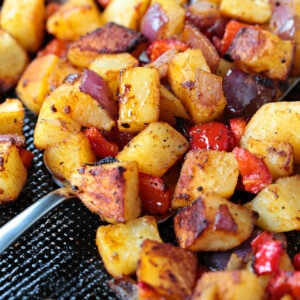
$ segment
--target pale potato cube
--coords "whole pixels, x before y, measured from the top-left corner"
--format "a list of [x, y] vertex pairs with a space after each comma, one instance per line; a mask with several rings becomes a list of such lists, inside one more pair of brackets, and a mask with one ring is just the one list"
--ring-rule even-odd
[[22, 135], [23, 133], [23, 129], [25, 114], [25, 110], [23, 106], [21, 101], [19, 99], [11, 98], [7, 98], [4, 102], [0, 104], [0, 134], [15, 134]]
[[149, 239], [161, 242], [161, 240], [156, 222], [155, 217], [151, 216], [144, 216], [135, 220], [129, 221], [126, 223], [122, 223], [99, 226], [96, 233], [96, 243], [98, 250], [106, 269], [114, 278], [123, 275], [131, 275], [135, 273], [137, 268], [137, 264], [140, 256], [141, 247], [144, 240]]
[[255, 274], [248, 270], [235, 270], [233, 271], [228, 271], [206, 272], [203, 274], [197, 282], [193, 295], [191, 299], [194, 300], [206, 300], [210, 299], [213, 300], [217, 299], [228, 300], [237, 300], [241, 299], [246, 300], [261, 300], [265, 299], [265, 295], [264, 290], [258, 278]]
[[83, 133], [80, 132], [72, 134], [65, 139], [59, 142], [54, 145], [47, 148], [44, 152], [44, 159], [46, 162], [47, 166], [51, 172], [53, 174], [58, 178], [69, 181], [71, 173], [83, 166], [85, 164], [93, 164], [96, 160], [96, 156], [87, 137]]
[[108, 5], [105, 9], [102, 15], [104, 23], [113, 22], [138, 31], [140, 27], [141, 20], [147, 9], [150, 2], [150, 0], [111, 0]]
[[300, 140], [298, 135], [298, 131], [300, 124], [300, 104], [299, 100], [294, 102], [274, 102], [263, 105], [252, 117], [246, 127], [241, 140], [241, 147], [248, 148], [248, 140], [250, 139], [269, 141], [274, 141], [290, 143], [293, 146], [295, 158], [295, 163], [300, 164]]
[[125, 146], [123, 150], [119, 152], [116, 158], [121, 161], [135, 161], [138, 163], [139, 171], [159, 177], [163, 175], [182, 157], [189, 147], [187, 140], [177, 131], [167, 123], [161, 122], [153, 122], [131, 140], [129, 144]]
[[127, 222], [138, 218], [141, 214], [141, 201], [139, 197], [138, 164], [132, 160], [127, 162], [118, 162], [95, 165], [87, 165], [75, 171], [71, 175], [70, 182], [78, 197], [88, 209], [94, 213], [98, 214], [100, 218], [110, 223]]
[[256, 197], [250, 202], [245, 205], [255, 211], [259, 214], [256, 224], [260, 228], [274, 232], [286, 232], [294, 230], [300, 230], [300, 222], [299, 218], [300, 208], [300, 175], [295, 175], [291, 177], [280, 178], [275, 183], [268, 186], [258, 193]]
[[249, 23], [258, 24], [262, 24], [267, 22], [270, 18], [272, 14], [272, 8], [271, 3], [267, 0], [242, 0], [244, 1], [238, 0], [221, 0], [220, 7], [220, 11], [222, 15], [231, 18], [243, 21]]
[[143, 243], [137, 271], [137, 282], [144, 284], [138, 286], [138, 291], [139, 299], [150, 299], [143, 292], [143, 287], [153, 290], [158, 299], [189, 299], [192, 293], [196, 278], [197, 263], [197, 259], [194, 253], [179, 248], [171, 244], [163, 243], [147, 239]]
[[35, 58], [27, 67], [23, 73], [18, 83], [16, 88], [16, 92], [18, 96], [22, 101], [26, 107], [36, 114], [38, 114], [45, 98], [49, 94], [50, 90], [48, 79], [49, 76], [53, 70], [59, 59], [57, 55], [51, 54]]
[[21, 159], [18, 148], [10, 142], [0, 142], [0, 162], [1, 160], [0, 169], [0, 205], [15, 201], [18, 197], [26, 183], [27, 179], [28, 172]]
[[225, 251], [233, 248], [239, 245], [250, 237], [255, 224], [255, 215], [252, 210], [215, 195], [200, 195], [193, 203], [188, 206], [183, 207], [179, 209], [174, 218], [174, 229], [178, 245], [182, 248], [194, 251]]
[[122, 71], [119, 86], [119, 110], [118, 127], [120, 131], [133, 132], [138, 132], [146, 128], [148, 124], [158, 121], [159, 117], [159, 105], [160, 95], [159, 88], [160, 84], [158, 71], [156, 69], [143, 67], [134, 67]]
[[58, 38], [58, 39], [72, 41], [78, 40], [82, 36], [104, 25], [101, 13], [95, 2], [92, 0], [69, 0], [64, 2], [58, 10], [47, 19], [46, 27], [48, 32]]
[[186, 155], [174, 193], [172, 200], [171, 205], [174, 208], [185, 206], [190, 204], [200, 196], [207, 194], [214, 194], [229, 199], [233, 194], [237, 184], [239, 173], [238, 165], [236, 160], [231, 152], [226, 152], [214, 150], [194, 149], [189, 151]]
[[25, 1], [19, 0], [4, 0], [1, 9], [1, 17], [0, 22], [1, 28], [5, 30], [12, 35], [25, 50], [29, 52], [34, 53], [39, 50], [42, 44], [45, 31], [44, 23], [45, 19], [45, 4], [44, 0], [29, 0]]

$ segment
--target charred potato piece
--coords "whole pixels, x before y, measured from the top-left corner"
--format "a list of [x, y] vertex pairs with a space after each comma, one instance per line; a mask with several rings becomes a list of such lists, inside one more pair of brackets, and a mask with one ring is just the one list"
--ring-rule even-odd
[[261, 73], [272, 79], [279, 80], [286, 80], [290, 72], [292, 65], [294, 56], [295, 48], [294, 42], [290, 40], [282, 40], [276, 35], [268, 31], [256, 28], [243, 28], [235, 37], [227, 53], [239, 68], [247, 72]]
[[255, 224], [255, 215], [252, 210], [215, 195], [202, 195], [195, 200], [191, 205], [180, 208], [174, 218], [174, 229], [177, 241], [180, 247], [186, 249], [193, 251], [223, 251], [231, 249], [239, 245], [250, 237]]
[[233, 194], [238, 180], [239, 172], [237, 163], [232, 153], [213, 150], [208, 150], [194, 149], [189, 151], [186, 155], [174, 193], [171, 205], [174, 208], [185, 206], [191, 204], [195, 199], [204, 194], [214, 194], [229, 199]]
[[89, 210], [99, 215], [100, 218], [110, 223], [125, 222], [138, 218], [141, 213], [141, 201], [139, 197], [138, 170], [138, 164], [132, 160], [128, 162], [116, 162], [93, 166], [85, 166], [73, 172], [70, 178], [70, 182], [79, 198]]
[[25, 110], [23, 106], [21, 101], [19, 99], [11, 98], [7, 98], [4, 102], [0, 104], [0, 134], [13, 134], [22, 135], [23, 133], [23, 129], [25, 114]]
[[[141, 252], [140, 259], [138, 263], [137, 273], [138, 289], [139, 299], [168, 299], [172, 300], [179, 299], [187, 299], [191, 296], [195, 282], [197, 265], [197, 259], [195, 254], [167, 243], [162, 243], [148, 239], [143, 242]], [[146, 295], [150, 293], [150, 298]]]
[[130, 29], [120, 25], [113, 23], [107, 23], [107, 24], [97, 29], [82, 37], [77, 41], [70, 44], [67, 54], [67, 56], [71, 63], [77, 66], [82, 67], [88, 67], [91, 62], [96, 59], [99, 54], [108, 53], [116, 53], [129, 52], [133, 50], [141, 43], [145, 41], [145, 37], [139, 32]]
[[104, 226], [104, 225], [98, 227], [96, 234], [96, 243], [99, 253], [108, 272], [114, 277], [118, 277], [122, 275], [131, 275], [135, 273], [141, 250], [141, 246], [144, 240], [149, 239], [161, 242], [155, 217], [151, 216], [144, 216], [134, 220], [124, 223], [112, 224]]

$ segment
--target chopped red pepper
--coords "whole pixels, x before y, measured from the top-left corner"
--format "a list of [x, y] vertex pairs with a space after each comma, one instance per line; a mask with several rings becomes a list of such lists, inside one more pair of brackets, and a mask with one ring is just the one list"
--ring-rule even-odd
[[295, 269], [295, 270], [300, 271], [300, 253], [297, 253], [293, 258], [293, 265]]
[[34, 155], [31, 151], [21, 147], [19, 150], [19, 153], [22, 161], [25, 167], [28, 169], [31, 167], [34, 156]]
[[270, 274], [274, 274], [279, 271], [279, 266], [281, 258], [284, 253], [284, 249], [281, 241], [274, 239], [271, 233], [265, 231], [257, 236], [251, 243], [252, 249], [254, 253], [254, 262], [253, 267], [257, 275]]
[[229, 122], [230, 129], [232, 133], [234, 138], [234, 142], [236, 146], [238, 146], [240, 142], [242, 136], [244, 132], [246, 126], [248, 122], [247, 121], [245, 118], [232, 118], [234, 119], [230, 119]]
[[300, 298], [300, 273], [299, 271], [293, 272], [283, 271], [279, 271], [276, 275], [271, 278], [266, 289], [266, 290], [269, 295], [268, 300], [280, 300], [285, 295], [290, 295], [292, 299], [299, 300]]
[[96, 127], [91, 127], [83, 131], [86, 137], [88, 138], [95, 153], [98, 158], [103, 158], [109, 156], [115, 157], [118, 153], [118, 146], [114, 143], [107, 141], [100, 132], [100, 131], [95, 128]]
[[153, 299], [160, 300], [167, 299], [162, 295], [154, 288], [148, 284], [144, 282], [138, 282], [138, 294], [141, 299]]
[[58, 56], [59, 57], [66, 57], [68, 46], [69, 43], [65, 41], [60, 40], [56, 38], [54, 38], [41, 50], [39, 51], [37, 55], [38, 57], [43, 56], [50, 54], [53, 54]]
[[180, 51], [184, 51], [188, 49], [189, 47], [187, 44], [181, 41], [174, 39], [160, 39], [153, 41], [148, 48], [147, 47], [146, 53], [150, 60], [153, 61], [155, 60], [165, 52], [171, 49], [176, 49]]
[[248, 150], [244, 148], [235, 147], [232, 151], [237, 161], [241, 177], [244, 190], [253, 193], [257, 193], [261, 190], [268, 185], [272, 183], [272, 176], [269, 169], [263, 160], [263, 159], [255, 155]]
[[232, 135], [230, 131], [227, 126], [223, 123], [219, 122], [209, 122], [207, 123], [199, 124], [192, 127], [189, 131], [190, 149], [207, 149], [223, 151], [229, 151], [232, 144]]
[[170, 207], [171, 201], [171, 190], [164, 182], [161, 178], [140, 172], [139, 175], [139, 193], [142, 203], [144, 213], [154, 215], [166, 213]]

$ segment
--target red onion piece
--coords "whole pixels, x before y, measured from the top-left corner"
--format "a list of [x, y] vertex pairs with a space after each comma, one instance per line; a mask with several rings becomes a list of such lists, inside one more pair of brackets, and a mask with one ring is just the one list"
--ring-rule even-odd
[[98, 101], [102, 108], [106, 110], [114, 120], [117, 118], [117, 104], [115, 100], [109, 87], [104, 79], [94, 71], [88, 69], [84, 69], [82, 78], [81, 83], [79, 88], [81, 92], [88, 94], [93, 98]]

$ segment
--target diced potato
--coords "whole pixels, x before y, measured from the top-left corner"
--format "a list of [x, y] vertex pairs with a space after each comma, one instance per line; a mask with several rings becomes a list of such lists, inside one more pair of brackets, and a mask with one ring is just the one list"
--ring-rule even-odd
[[256, 197], [250, 202], [245, 205], [257, 212], [259, 216], [257, 220], [256, 225], [263, 229], [273, 232], [286, 232], [294, 230], [300, 230], [300, 222], [299, 218], [300, 208], [300, 175], [295, 175], [291, 177], [280, 178], [275, 183], [268, 186], [258, 193]]
[[270, 141], [260, 140], [256, 140], [249, 138], [247, 145], [249, 151], [263, 158], [264, 161], [267, 165], [271, 173], [274, 180], [278, 179], [278, 178], [291, 176], [293, 174], [294, 164], [294, 153], [292, 145], [286, 142]]
[[150, 0], [111, 0], [108, 5], [105, 9], [102, 16], [105, 23], [113, 22], [135, 30], [139, 30], [142, 17], [143, 17], [150, 2]]
[[121, 70], [130, 68], [138, 66], [139, 62], [137, 58], [126, 52], [124, 53], [117, 53], [113, 54], [107, 53], [100, 54], [90, 63], [88, 68], [93, 71], [100, 75], [107, 83], [111, 90], [115, 98], [117, 95], [119, 84], [120, 74]]
[[160, 97], [159, 88], [160, 84], [158, 71], [156, 69], [143, 67], [134, 67], [122, 71], [119, 86], [119, 110], [118, 127], [120, 131], [133, 132], [138, 132], [146, 128], [147, 125], [153, 122], [158, 121], [159, 117], [159, 105]]
[[171, 244], [163, 243], [147, 239], [143, 242], [140, 259], [138, 264], [137, 275], [137, 281], [142, 284], [138, 286], [139, 299], [149, 299], [147, 296], [147, 289], [149, 289], [152, 294], [156, 295], [155, 299], [167, 299], [171, 300], [182, 299], [189, 299], [192, 293], [196, 278], [197, 263], [197, 259], [194, 253], [179, 248]]
[[233, 194], [237, 184], [239, 173], [238, 165], [236, 160], [231, 152], [226, 152], [214, 150], [193, 149], [186, 154], [184, 162], [180, 172], [180, 176], [175, 189], [171, 205], [174, 208], [185, 206], [190, 204], [201, 195], [206, 194], [214, 194], [229, 199]]
[[21, 159], [18, 148], [10, 142], [1, 142], [0, 145], [0, 192], [0, 205], [15, 201], [18, 197], [26, 183], [27, 179], [28, 172]]
[[265, 295], [264, 290], [260, 283], [258, 278], [255, 274], [248, 270], [237, 270], [233, 271], [228, 271], [206, 272], [201, 276], [196, 285], [193, 295], [191, 299], [194, 300], [206, 300], [210, 299], [213, 300], [217, 299], [228, 300], [236, 300], [240, 299], [247, 300], [261, 300], [265, 299]]
[[46, 162], [47, 166], [56, 177], [65, 180], [69, 180], [71, 173], [77, 170], [85, 164], [93, 164], [96, 160], [96, 156], [87, 137], [83, 133], [80, 132], [72, 134], [65, 139], [52, 146], [47, 148], [44, 152], [44, 158]]
[[280, 39], [277, 35], [265, 30], [251, 27], [253, 28], [245, 28], [236, 36], [228, 50], [228, 54], [237, 66], [244, 71], [248, 72], [261, 73], [272, 79], [279, 80], [286, 80], [290, 72], [293, 61], [295, 49], [295, 45], [293, 41]]
[[29, 109], [36, 114], [38, 114], [45, 98], [49, 94], [50, 90], [48, 80], [49, 76], [53, 70], [59, 59], [56, 55], [48, 54], [48, 55], [35, 58], [26, 68], [17, 84], [16, 91], [17, 94], [24, 104]]
[[182, 101], [191, 117], [193, 121], [197, 124], [214, 120], [222, 114], [226, 105], [226, 101], [222, 87], [222, 77], [211, 73], [206, 61], [200, 49], [190, 49], [177, 54], [170, 62], [168, 70], [168, 80], [175, 95]]
[[180, 117], [190, 121], [190, 117], [181, 101], [172, 93], [165, 87], [162, 85], [160, 85], [160, 111], [159, 120], [162, 121], [169, 123], [171, 125], [175, 125], [176, 121], [175, 117]]
[[241, 140], [241, 147], [248, 148], [248, 140], [250, 139], [269, 141], [273, 141], [290, 143], [293, 146], [295, 158], [295, 163], [300, 163], [300, 140], [298, 134], [298, 129], [300, 125], [300, 102], [297, 101], [293, 102], [274, 102], [263, 105], [253, 116], [246, 127]]
[[141, 246], [144, 240], [149, 239], [161, 242], [161, 240], [156, 222], [155, 217], [151, 216], [144, 216], [135, 220], [129, 221], [126, 224], [122, 223], [99, 226], [96, 233], [96, 243], [100, 255], [107, 271], [114, 277], [118, 277], [122, 275], [131, 275], [135, 273], [141, 250]]
[[89, 210], [99, 215], [100, 218], [110, 223], [125, 222], [137, 219], [141, 214], [141, 201], [139, 197], [138, 164], [132, 160], [127, 162], [118, 162], [103, 164], [92, 166], [87, 165], [76, 171], [71, 174], [70, 182], [79, 198]]
[[78, 40], [82, 36], [104, 25], [102, 18], [101, 13], [95, 2], [92, 0], [68, 0], [61, 5], [60, 8], [47, 19], [46, 27], [48, 32], [53, 35], [57, 38], [62, 40], [73, 41]]
[[129, 144], [125, 146], [123, 150], [119, 152], [116, 158], [121, 161], [138, 161], [139, 171], [159, 177], [163, 175], [182, 157], [189, 147], [187, 140], [177, 131], [167, 123], [161, 122], [153, 122], [131, 140]]
[[25, 114], [25, 110], [20, 100], [13, 98], [7, 98], [4, 102], [0, 104], [0, 134], [15, 134], [22, 135], [23, 133], [23, 129]]
[[1, 60], [0, 69], [0, 93], [4, 93], [6, 92], [17, 84], [19, 78], [26, 67], [29, 61], [29, 57], [27, 53], [13, 37], [7, 32], [0, 28], [0, 62]]
[[29, 0], [25, 1], [19, 0], [4, 0], [1, 9], [1, 17], [0, 22], [1, 28], [5, 30], [15, 38], [18, 42], [25, 50], [29, 52], [34, 53], [39, 50], [42, 44], [45, 30], [44, 24], [45, 18], [45, 4], [44, 0]]
[[211, 194], [199, 196], [191, 205], [180, 208], [174, 218], [174, 229], [177, 241], [180, 247], [186, 249], [193, 251], [223, 251], [231, 249], [239, 245], [250, 237], [255, 223], [255, 215], [253, 211], [219, 196]]
[[248, 23], [259, 24], [263, 24], [267, 22], [270, 18], [272, 14], [272, 8], [271, 3], [267, 0], [242, 0], [244, 1], [238, 0], [222, 0], [220, 4], [220, 10], [222, 15], [231, 18], [243, 21]]

